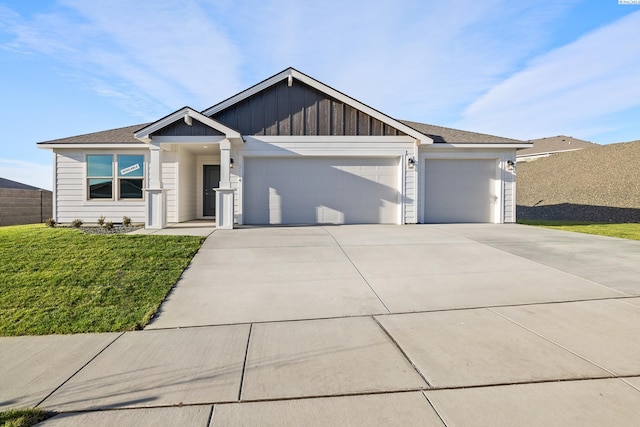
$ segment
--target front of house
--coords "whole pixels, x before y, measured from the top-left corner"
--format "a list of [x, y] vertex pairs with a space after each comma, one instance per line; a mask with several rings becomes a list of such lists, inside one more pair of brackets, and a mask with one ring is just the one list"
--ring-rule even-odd
[[75, 219], [91, 222], [104, 215], [108, 221], [120, 222], [125, 215], [149, 228], [164, 228], [168, 224], [200, 219], [215, 219], [218, 228], [231, 228], [235, 225], [292, 224], [349, 224], [370, 223], [395, 224], [469, 222], [503, 223], [515, 221], [515, 158], [517, 149], [531, 147], [527, 142], [394, 119], [294, 69], [289, 68], [202, 112], [185, 107], [155, 122], [39, 143], [39, 147], [53, 151], [54, 166], [54, 197], [53, 218], [60, 223], [69, 223]]

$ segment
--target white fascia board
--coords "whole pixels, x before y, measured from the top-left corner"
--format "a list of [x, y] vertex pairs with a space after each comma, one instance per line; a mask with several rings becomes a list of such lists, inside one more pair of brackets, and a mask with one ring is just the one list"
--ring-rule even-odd
[[111, 144], [109, 143], [97, 143], [99, 144], [91, 143], [84, 144], [80, 143], [73, 144], [46, 144], [38, 145], [39, 148], [56, 150], [63, 149], [147, 149], [149, 145], [142, 143], [136, 144], [126, 143], [128, 144], [118, 143]]
[[316, 80], [299, 72], [292, 67], [216, 105], [202, 112], [205, 115], [210, 116], [243, 100], [287, 78], [290, 76], [336, 99], [381, 121], [382, 122], [399, 130], [414, 138], [418, 144], [424, 143], [429, 144], [433, 143], [432, 139], [425, 135], [382, 113]]
[[415, 139], [409, 136], [245, 136], [246, 142], [277, 143], [325, 143], [329, 144], [338, 143], [355, 143], [364, 144], [393, 143], [415, 143]]
[[227, 138], [224, 136], [157, 136], [153, 138], [153, 143], [186, 143], [205, 144], [209, 143], [213, 144], [215, 143], [219, 143]]
[[428, 149], [458, 149], [462, 148], [483, 149], [510, 149], [529, 148], [533, 146], [533, 144], [521, 143], [491, 144], [483, 144], [463, 143], [459, 144], [453, 143], [438, 143], [428, 147]]
[[233, 140], [243, 140], [239, 132], [198, 112], [189, 107], [185, 107], [169, 115], [134, 133], [134, 137], [142, 141], [147, 142], [151, 140], [150, 134], [161, 129], [166, 126], [171, 124], [186, 117], [191, 117], [216, 130], [225, 134], [226, 138]]

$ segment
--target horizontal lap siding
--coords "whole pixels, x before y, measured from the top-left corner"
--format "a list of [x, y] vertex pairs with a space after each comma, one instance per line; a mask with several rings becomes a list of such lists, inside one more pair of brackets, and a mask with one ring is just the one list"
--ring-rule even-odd
[[166, 204], [166, 216], [167, 222], [172, 223], [178, 222], [177, 201], [177, 152], [165, 152], [163, 156], [162, 167], [162, 181], [165, 192]]
[[416, 200], [417, 190], [417, 179], [415, 169], [405, 168], [404, 176], [405, 184], [405, 188], [404, 195], [405, 193], [404, 203], [405, 213], [404, 220], [406, 224], [413, 224], [417, 223], [417, 204]]
[[178, 211], [179, 213], [178, 222], [188, 221], [197, 218], [196, 208], [197, 204], [196, 198], [198, 193], [196, 182], [196, 167], [195, 156], [189, 153], [182, 151], [179, 158], [178, 169]]
[[131, 218], [133, 222], [140, 223], [145, 222], [145, 201], [129, 201], [125, 202], [109, 201], [90, 201], [86, 199], [85, 167], [84, 153], [80, 151], [72, 152], [56, 153], [56, 162], [55, 181], [56, 205], [55, 220], [60, 223], [69, 223], [76, 219], [80, 219], [86, 223], [95, 223], [100, 216], [105, 216], [107, 221], [122, 222], [123, 215]]
[[[502, 174], [504, 185], [504, 212], [503, 221], [508, 223], [516, 221], [515, 205], [516, 205], [515, 201], [516, 181], [515, 172], [503, 169], [503, 174]], [[515, 158], [510, 159], [515, 162]]]

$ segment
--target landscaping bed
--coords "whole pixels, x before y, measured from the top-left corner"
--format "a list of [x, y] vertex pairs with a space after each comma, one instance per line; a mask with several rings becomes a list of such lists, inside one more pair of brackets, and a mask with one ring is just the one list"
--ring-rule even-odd
[[75, 228], [50, 228], [42, 225], [0, 227], [0, 336], [123, 331], [141, 328], [148, 323], [167, 294], [176, 282], [204, 241], [202, 237], [112, 234], [106, 235], [87, 234]]

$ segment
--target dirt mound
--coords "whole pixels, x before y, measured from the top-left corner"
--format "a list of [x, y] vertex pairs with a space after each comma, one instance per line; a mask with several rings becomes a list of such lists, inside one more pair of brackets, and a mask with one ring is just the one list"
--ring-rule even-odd
[[530, 162], [525, 162], [517, 164], [517, 214], [519, 219], [544, 219], [605, 222], [640, 222], [640, 141], [594, 147], [555, 155]]

